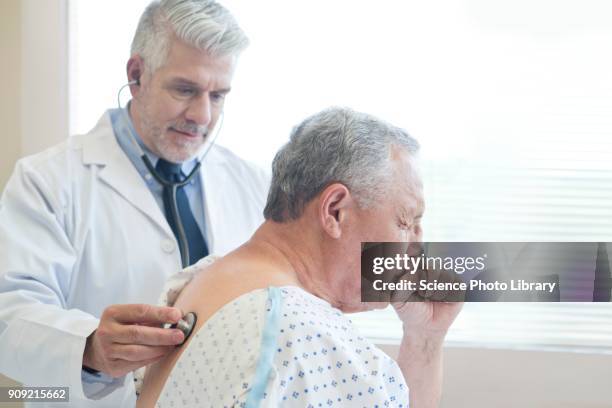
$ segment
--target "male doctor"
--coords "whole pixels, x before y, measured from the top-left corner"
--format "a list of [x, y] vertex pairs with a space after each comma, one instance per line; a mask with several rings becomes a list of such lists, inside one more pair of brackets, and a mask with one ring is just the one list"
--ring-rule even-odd
[[[143, 13], [134, 37], [127, 72], [132, 99], [126, 109], [109, 109], [88, 134], [72, 137], [51, 149], [19, 161], [0, 201], [0, 372], [30, 386], [68, 386], [71, 406], [131, 406], [135, 400], [131, 371], [157, 360], [184, 340], [180, 330], [160, 328], [160, 324], [176, 322], [181, 316], [179, 309], [154, 307], [167, 276], [211, 253], [224, 254], [245, 241], [262, 221], [261, 215], [269, 182], [266, 176], [225, 149], [214, 145], [208, 152], [192, 179], [187, 179], [210, 142], [211, 135], [220, 118], [240, 52], [247, 46], [248, 40], [229, 12], [212, 0], [163, 0], [153, 2]], [[146, 166], [140, 155], [142, 150], [152, 166]], [[172, 184], [184, 184], [173, 191]]]

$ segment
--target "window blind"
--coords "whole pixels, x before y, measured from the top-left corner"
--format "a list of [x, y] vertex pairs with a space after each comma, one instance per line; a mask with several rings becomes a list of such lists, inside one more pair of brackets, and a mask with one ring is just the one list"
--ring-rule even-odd
[[[285, 142], [292, 126], [308, 115], [334, 103], [369, 112], [404, 127], [423, 144], [421, 156], [427, 207], [424, 223], [426, 241], [612, 241], [612, 55], [609, 51], [612, 32], [607, 16], [611, 15], [612, 5], [601, 1], [556, 1], [540, 0], [504, 2], [440, 0], [431, 2], [385, 0], [372, 4], [344, 0], [299, 2], [225, 0], [253, 42], [242, 57], [226, 107], [226, 120], [219, 141], [248, 159], [267, 167], [277, 149]], [[118, 88], [126, 82], [124, 69], [137, 19], [148, 0], [127, 2], [115, 0], [94, 4], [87, 0], [70, 0], [70, 123], [72, 133], [89, 130], [105, 108], [114, 107]], [[605, 350], [612, 349], [612, 311], [609, 304], [467, 304], [448, 335], [449, 342], [507, 347], [570, 347], [574, 349]], [[353, 320], [375, 341], [398, 341], [402, 328], [391, 310], [355, 315]]]

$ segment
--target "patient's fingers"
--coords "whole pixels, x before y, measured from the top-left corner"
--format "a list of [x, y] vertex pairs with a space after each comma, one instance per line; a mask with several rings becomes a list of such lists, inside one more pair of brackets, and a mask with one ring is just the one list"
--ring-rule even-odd
[[456, 302], [460, 302], [464, 300], [465, 296], [465, 290], [460, 289], [460, 285], [462, 281], [461, 277], [452, 271], [433, 269], [431, 270], [425, 270], [423, 275], [428, 283], [436, 283], [433, 289], [423, 290], [419, 291], [419, 295], [423, 298], [433, 301]]

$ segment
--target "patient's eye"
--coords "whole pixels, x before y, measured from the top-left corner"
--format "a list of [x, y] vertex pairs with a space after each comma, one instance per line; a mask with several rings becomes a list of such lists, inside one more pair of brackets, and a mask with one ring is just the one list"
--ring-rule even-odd
[[401, 216], [398, 220], [398, 227], [403, 230], [408, 230], [410, 229], [412, 225], [411, 224], [406, 218], [402, 217]]
[[421, 222], [421, 218], [419, 217], [409, 219], [405, 217], [398, 217], [398, 227], [400, 228], [402, 237], [401, 239], [406, 242], [411, 241], [415, 239], [420, 239], [422, 231]]

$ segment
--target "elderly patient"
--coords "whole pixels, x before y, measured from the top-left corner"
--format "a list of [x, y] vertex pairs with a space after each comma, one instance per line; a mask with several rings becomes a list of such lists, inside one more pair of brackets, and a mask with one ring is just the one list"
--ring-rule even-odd
[[461, 307], [457, 304], [425, 302], [393, 305], [403, 323], [404, 334], [396, 362], [360, 334], [344, 314], [382, 306], [360, 302], [360, 243], [367, 241], [413, 241], [421, 239], [420, 222], [424, 207], [421, 182], [414, 161], [419, 144], [404, 131], [368, 115], [341, 108], [332, 108], [310, 117], [294, 129], [289, 142], [277, 154], [273, 163], [273, 181], [264, 213], [266, 220], [247, 243], [223, 258], [201, 261], [195, 269], [201, 269], [179, 295], [175, 305], [183, 310], [197, 312], [198, 321], [194, 332], [186, 344], [148, 369], [138, 402], [140, 406], [278, 406], [323, 407], [334, 406], [436, 406], [440, 397], [443, 337]]

